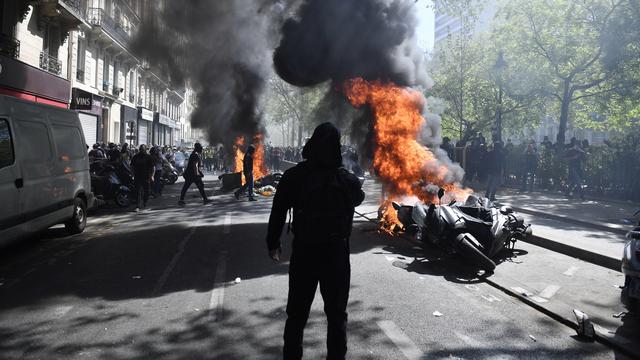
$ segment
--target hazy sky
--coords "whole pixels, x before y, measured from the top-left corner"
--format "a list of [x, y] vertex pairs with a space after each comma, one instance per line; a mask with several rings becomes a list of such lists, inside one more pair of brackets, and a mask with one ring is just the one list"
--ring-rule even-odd
[[430, 52], [433, 49], [434, 43], [434, 14], [432, 9], [427, 6], [432, 4], [432, 0], [418, 0], [416, 4], [418, 11], [418, 15], [420, 22], [418, 29], [417, 29], [419, 45]]

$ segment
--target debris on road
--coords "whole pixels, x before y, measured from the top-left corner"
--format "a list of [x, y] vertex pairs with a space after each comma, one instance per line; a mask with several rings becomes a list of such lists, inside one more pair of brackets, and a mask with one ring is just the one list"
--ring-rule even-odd
[[136, 275], [137, 276], [132, 276], [132, 279], [142, 279], [142, 276]]
[[444, 315], [438, 311], [434, 311], [433, 314], [433, 316], [438, 317], [440, 317]]
[[624, 312], [622, 312], [615, 314], [611, 315], [615, 318], [620, 318], [626, 315], [628, 313], [626, 312], [622, 311]]
[[591, 341], [595, 341], [595, 332], [594, 327], [589, 318], [587, 314], [577, 309], [573, 310], [578, 322], [578, 326], [576, 330], [578, 335], [578, 336]]
[[236, 285], [237, 284], [241, 283], [241, 279], [240, 277], [236, 277], [234, 281]]
[[535, 342], [537, 342], [537, 340], [533, 335], [529, 335], [529, 338]]

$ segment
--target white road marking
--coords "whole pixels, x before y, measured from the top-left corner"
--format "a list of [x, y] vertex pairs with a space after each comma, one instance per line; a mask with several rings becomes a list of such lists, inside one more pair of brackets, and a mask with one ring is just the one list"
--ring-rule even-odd
[[64, 316], [71, 310], [72, 310], [73, 306], [59, 306], [54, 309], [54, 315], [56, 318], [60, 318]]
[[223, 234], [230, 234], [231, 218], [231, 214], [229, 213], [227, 213], [225, 217], [223, 230]]
[[571, 266], [568, 270], [563, 273], [563, 275], [570, 276], [570, 277], [574, 275], [575, 273], [579, 268], [580, 267], [575, 266]]
[[209, 304], [209, 319], [214, 322], [218, 321], [218, 318], [223, 306], [225, 284], [224, 282], [226, 271], [227, 251], [222, 251], [219, 257], [215, 275], [214, 284]]
[[395, 260], [395, 257], [391, 256], [389, 256], [385, 255], [386, 260], [390, 262], [391, 262]]
[[152, 292], [153, 295], [157, 295], [161, 290], [164, 286], [167, 280], [174, 268], [177, 264], [181, 256], [185, 249], [187, 243], [191, 238], [194, 234], [204, 214], [201, 210], [201, 213], [197, 221], [192, 225], [190, 230], [187, 234], [179, 244], [178, 247], [178, 251], [175, 253], [170, 262], [156, 283]]
[[531, 296], [530, 298], [535, 301], [539, 303], [544, 303], [548, 302], [548, 300], [543, 298], [539, 296]]
[[454, 330], [454, 334], [461, 340], [466, 344], [472, 347], [476, 348], [480, 348], [484, 347], [484, 344], [468, 336]]
[[549, 285], [543, 290], [539, 294], [539, 296], [543, 298], [548, 299], [552, 298], [561, 287], [557, 285]]
[[496, 302], [501, 302], [502, 300], [494, 295], [490, 294], [488, 295], [482, 295], [481, 297], [485, 300], [492, 303], [493, 302], [498, 301]]
[[391, 321], [386, 320], [384, 321], [380, 321], [376, 324], [383, 330], [386, 335], [399, 349], [403, 353], [407, 359], [412, 360], [418, 360], [423, 358], [424, 354], [415, 344], [395, 323]]

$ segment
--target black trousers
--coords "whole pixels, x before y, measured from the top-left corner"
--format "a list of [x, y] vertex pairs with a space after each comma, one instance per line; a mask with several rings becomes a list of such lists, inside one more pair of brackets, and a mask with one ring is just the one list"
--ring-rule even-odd
[[[147, 178], [143, 179], [135, 178], [134, 181], [136, 197], [136, 202], [138, 208], [146, 206], [149, 198], [150, 186], [150, 182]], [[142, 200], [142, 205], [141, 203]]]
[[185, 182], [181, 191], [181, 193], [180, 200], [184, 200], [186, 193], [191, 185], [195, 183], [200, 192], [201, 195], [203, 199], [207, 199], [204, 189], [204, 185], [201, 177], [190, 178], [189, 176], [189, 178], [185, 178]]
[[303, 249], [298, 246], [294, 248], [290, 263], [289, 274], [289, 288], [287, 308], [287, 320], [285, 325], [283, 354], [285, 360], [292, 359], [301, 359], [303, 352], [302, 346], [304, 328], [307, 322], [318, 283], [324, 303], [324, 309], [328, 322], [327, 347], [327, 359], [344, 359], [347, 351], [347, 336], [346, 332], [347, 318], [346, 308], [348, 301], [350, 282], [350, 268], [348, 242], [343, 242]]

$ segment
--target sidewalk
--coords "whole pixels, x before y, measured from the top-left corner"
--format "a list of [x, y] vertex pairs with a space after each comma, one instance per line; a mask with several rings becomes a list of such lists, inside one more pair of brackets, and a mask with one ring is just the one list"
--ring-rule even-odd
[[500, 190], [497, 198], [501, 204], [508, 205], [524, 215], [525, 219], [533, 225], [533, 236], [531, 242], [535, 244], [610, 268], [619, 268], [619, 264], [626, 241], [625, 234], [635, 224], [633, 214], [640, 208], [640, 204], [587, 200], [586, 201], [571, 199], [558, 195], [539, 192], [520, 193], [511, 189]]

